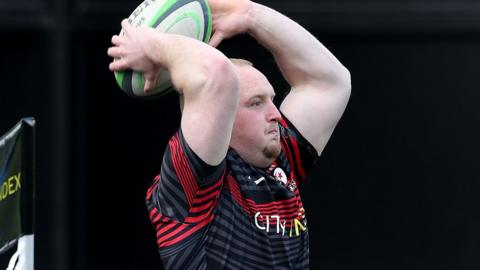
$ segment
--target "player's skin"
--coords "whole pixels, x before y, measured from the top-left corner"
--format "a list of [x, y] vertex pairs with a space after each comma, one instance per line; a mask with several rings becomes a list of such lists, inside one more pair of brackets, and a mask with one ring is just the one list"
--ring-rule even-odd
[[152, 29], [144, 28], [132, 28], [125, 19], [122, 24], [126, 36], [113, 36], [112, 41], [114, 46], [108, 49], [109, 56], [120, 59], [110, 64], [110, 69], [114, 71], [132, 69], [143, 73], [146, 79], [145, 90], [150, 90], [155, 84], [156, 75], [161, 67], [167, 68], [171, 74], [173, 84], [179, 93], [184, 96], [184, 106], [181, 122], [182, 131], [186, 141], [195, 153], [208, 164], [217, 165], [225, 158], [229, 146], [235, 149], [246, 162], [258, 167], [266, 167], [273, 161], [280, 150], [278, 128], [280, 113], [273, 103], [274, 89], [262, 73], [249, 65], [235, 64], [215, 48], [222, 40], [244, 32], [251, 35], [272, 53], [284, 77], [291, 86], [291, 90], [280, 106], [280, 110], [297, 128], [304, 137], [312, 144], [320, 155], [343, 112], [349, 99], [351, 89], [349, 72], [318, 40], [302, 27], [285, 16], [265, 6], [246, 0], [208, 0], [212, 11], [214, 32], [209, 45], [186, 37], [159, 33]]

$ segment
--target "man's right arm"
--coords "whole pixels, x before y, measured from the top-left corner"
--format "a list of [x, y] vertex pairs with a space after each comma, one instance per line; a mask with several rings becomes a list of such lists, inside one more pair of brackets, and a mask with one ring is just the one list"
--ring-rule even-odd
[[110, 56], [119, 59], [110, 63], [110, 69], [114, 71], [130, 69], [143, 73], [146, 80], [145, 91], [150, 90], [155, 84], [155, 78], [161, 68], [166, 68], [170, 73], [173, 84], [177, 91], [184, 96], [184, 105], [181, 122], [181, 127], [184, 138], [192, 150], [204, 161], [210, 165], [218, 165], [225, 158], [229, 145], [239, 97], [238, 79], [233, 66], [229, 59], [216, 49], [204, 43], [187, 37], [168, 34], [162, 34], [150, 28], [133, 28], [125, 19], [122, 24], [125, 35], [112, 37], [113, 46], [107, 51]]

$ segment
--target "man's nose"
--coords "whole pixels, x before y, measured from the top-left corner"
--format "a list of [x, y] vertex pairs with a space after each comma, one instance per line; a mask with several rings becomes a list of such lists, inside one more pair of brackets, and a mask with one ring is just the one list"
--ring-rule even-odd
[[280, 121], [282, 116], [281, 115], [278, 109], [273, 102], [270, 101], [268, 114], [267, 115], [267, 119], [269, 122], [276, 121], [274, 122], [278, 122]]

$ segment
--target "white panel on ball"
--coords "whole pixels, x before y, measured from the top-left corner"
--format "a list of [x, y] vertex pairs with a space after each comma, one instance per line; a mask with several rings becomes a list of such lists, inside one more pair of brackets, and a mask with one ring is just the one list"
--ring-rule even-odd
[[[161, 33], [168, 33], [182, 35], [206, 42], [210, 39], [212, 28], [212, 21], [210, 9], [206, 0], [144, 0], [132, 13], [128, 19], [131, 24], [136, 27], [143, 26], [153, 27]], [[120, 87], [126, 94], [136, 97], [156, 97], [164, 95], [172, 90], [170, 75], [167, 70], [161, 70], [157, 78], [157, 83], [155, 88], [147, 93], [143, 91], [144, 83], [143, 74], [128, 70], [127, 71], [115, 72], [115, 77]], [[119, 34], [123, 36], [123, 29]]]

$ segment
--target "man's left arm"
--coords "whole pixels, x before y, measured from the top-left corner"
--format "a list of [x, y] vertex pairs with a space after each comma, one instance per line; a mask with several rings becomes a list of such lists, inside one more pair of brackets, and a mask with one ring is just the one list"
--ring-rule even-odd
[[338, 61], [332, 53], [319, 42], [316, 38], [300, 25], [278, 12], [263, 5], [246, 0], [208, 0], [213, 10], [214, 34], [209, 44], [216, 46], [224, 39], [242, 32], [247, 32], [272, 53], [284, 77], [291, 86], [291, 91], [284, 100], [280, 108], [283, 114], [295, 125], [298, 130], [315, 148], [318, 154], [322, 152], [336, 125], [344, 111], [350, 95], [351, 88], [349, 71]]
[[250, 10], [251, 26], [248, 32], [272, 53], [284, 77], [291, 86], [291, 90], [282, 103], [280, 109], [285, 116], [294, 124], [299, 131], [315, 148], [320, 155], [345, 109], [350, 95], [351, 85], [349, 72], [328, 49], [323, 46], [315, 37], [301, 26], [285, 16], [267, 7], [257, 4], [253, 4]]

